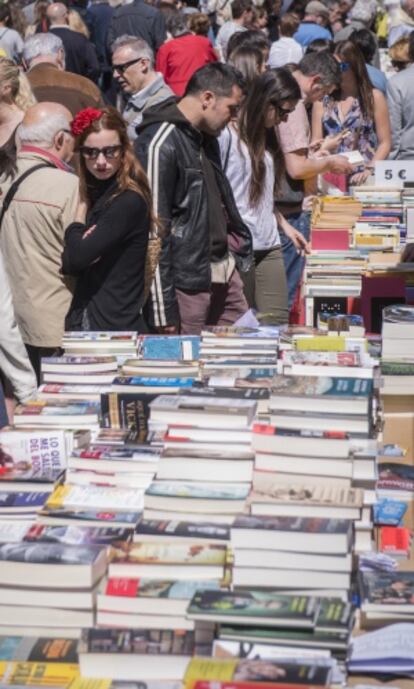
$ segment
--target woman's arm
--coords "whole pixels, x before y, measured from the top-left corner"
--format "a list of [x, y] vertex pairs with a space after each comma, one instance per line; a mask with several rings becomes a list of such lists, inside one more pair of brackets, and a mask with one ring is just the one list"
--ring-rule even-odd
[[127, 191], [114, 198], [103, 212], [93, 230], [89, 233], [85, 224], [77, 222], [71, 224], [67, 229], [65, 235], [65, 246], [62, 257], [63, 274], [76, 274], [84, 270], [93, 263], [109, 252], [132, 234], [141, 230], [144, 233], [148, 233], [149, 223], [147, 209], [144, 199], [137, 193], [132, 191]]
[[385, 96], [381, 91], [375, 89], [373, 90], [374, 102], [374, 120], [378, 143], [376, 152], [372, 161], [383, 160], [388, 158], [391, 148], [391, 131], [389, 113], [387, 102]]
[[322, 123], [323, 111], [323, 106], [322, 102], [315, 102], [312, 107], [311, 138], [311, 146], [316, 142], [322, 141], [323, 137], [323, 127]]

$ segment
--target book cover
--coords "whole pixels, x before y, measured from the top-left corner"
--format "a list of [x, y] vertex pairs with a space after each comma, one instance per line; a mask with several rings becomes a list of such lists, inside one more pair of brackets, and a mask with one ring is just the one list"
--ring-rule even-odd
[[285, 504], [309, 504], [342, 507], [354, 507], [361, 508], [363, 503], [363, 491], [358, 489], [339, 487], [335, 485], [319, 483], [312, 484], [290, 483], [281, 477], [274, 479], [269, 477], [267, 472], [255, 472], [253, 483], [253, 491], [250, 496], [250, 502], [265, 502]]
[[30, 662], [8, 661], [0, 661], [0, 678], [7, 678], [7, 686], [48, 687], [55, 689], [67, 689], [73, 681], [77, 679], [79, 675], [79, 665], [75, 664], [48, 662]]
[[140, 535], [151, 536], [162, 536], [167, 535], [172, 537], [185, 538], [204, 538], [208, 541], [209, 539], [222, 540], [224, 544], [230, 537], [230, 526], [226, 524], [220, 524], [205, 522], [189, 522], [173, 520], [155, 520], [141, 519], [135, 530], [135, 534], [138, 539]]
[[57, 519], [68, 521], [73, 520], [77, 522], [93, 522], [109, 524], [113, 523], [117, 524], [121, 523], [127, 525], [135, 526], [142, 513], [141, 511], [133, 511], [129, 512], [119, 511], [79, 509], [75, 509], [55, 507], [45, 507], [39, 512], [39, 516], [44, 518]]
[[352, 605], [339, 599], [327, 598], [321, 598], [319, 609], [317, 615], [315, 630], [327, 633], [335, 633], [348, 632], [353, 619], [353, 610]]
[[75, 403], [62, 400], [53, 400], [53, 403], [50, 403], [46, 400], [33, 400], [24, 405], [18, 405], [15, 412], [16, 416], [46, 416], [86, 416], [90, 415], [94, 417], [99, 413], [99, 404], [94, 402], [84, 401], [79, 401]]
[[0, 545], [0, 561], [5, 561], [22, 562], [36, 564], [88, 565], [92, 565], [101, 553], [102, 548], [98, 546], [68, 546], [58, 543], [23, 543], [4, 544]]
[[132, 529], [104, 527], [79, 527], [75, 525], [52, 526], [40, 524], [33, 524], [24, 536], [23, 541], [59, 543], [66, 545], [110, 545], [114, 543], [127, 541], [131, 539]]
[[407, 323], [413, 325], [413, 337], [414, 335], [414, 307], [407, 305], [397, 304], [395, 305], [386, 306], [383, 310], [383, 322], [390, 323]]
[[360, 573], [361, 592], [364, 602], [379, 605], [394, 605], [397, 607], [403, 605], [414, 605], [414, 572], [406, 572], [394, 571], [392, 572], [364, 572]]
[[373, 508], [374, 518], [374, 523], [382, 525], [398, 526], [401, 522], [407, 510], [407, 503], [403, 501], [386, 498], [382, 498], [377, 501]]
[[385, 361], [381, 361], [380, 366], [381, 371], [382, 375], [399, 376], [414, 376], [414, 362]]
[[348, 399], [359, 398], [367, 398], [372, 394], [373, 386], [373, 381], [369, 379], [357, 378], [346, 378], [323, 376], [279, 376], [272, 382], [271, 394], [283, 395], [299, 397], [322, 397]]
[[0, 510], [3, 511], [12, 510], [17, 511], [22, 510], [26, 510], [30, 508], [35, 511], [44, 505], [50, 494], [49, 492], [38, 492], [34, 491], [30, 492], [12, 492], [0, 491]]
[[143, 578], [137, 579], [117, 577], [108, 578], [105, 591], [105, 595], [118, 597], [139, 598], [171, 599], [178, 600], [190, 600], [198, 590], [203, 589], [215, 590], [219, 588], [219, 584], [215, 581], [201, 580], [156, 580], [152, 578]]
[[197, 360], [199, 357], [200, 342], [201, 338], [198, 336], [185, 335], [177, 336], [173, 336], [145, 336], [142, 341], [142, 355], [143, 359], [155, 359], [177, 361], [188, 361]]
[[185, 655], [192, 656], [196, 647], [193, 631], [163, 630], [128, 629], [88, 629], [83, 631], [80, 644], [80, 652], [99, 654], [151, 655], [155, 656], [172, 655]]
[[361, 356], [359, 352], [330, 352], [308, 351], [285, 350], [282, 354], [282, 362], [288, 364], [304, 365], [327, 366], [354, 367], [361, 367]]
[[266, 530], [295, 533], [299, 533], [342, 534], [347, 534], [349, 531], [349, 521], [345, 520], [314, 518], [276, 517], [245, 515], [238, 515], [235, 520], [232, 527], [234, 529]]
[[250, 618], [271, 619], [275, 626], [282, 622], [299, 626], [313, 626], [320, 602], [316, 598], [301, 596], [286, 596], [273, 593], [253, 590], [243, 591], [200, 590], [195, 593], [187, 610], [188, 617], [200, 615], [205, 616], [211, 615], [212, 619], [220, 620], [229, 617], [239, 617], [243, 619]]
[[123, 429], [128, 429], [136, 432], [137, 438], [140, 442], [144, 442], [147, 438], [148, 428], [148, 421], [150, 410], [150, 404], [158, 395], [149, 393], [105, 393], [101, 394], [101, 408], [102, 424], [104, 428]]
[[163, 565], [172, 564], [205, 565], [215, 565], [224, 566], [227, 559], [227, 551], [226, 546], [213, 544], [203, 545], [195, 545], [179, 543], [171, 544], [144, 542], [142, 543], [124, 544], [122, 547], [114, 548], [112, 562], [118, 563], [139, 564], [158, 564]]
[[250, 488], [248, 484], [226, 484], [204, 483], [189, 482], [189, 483], [169, 481], [155, 481], [147, 489], [145, 495], [191, 499], [226, 500], [243, 500], [247, 498]]
[[187, 686], [192, 682], [200, 680], [236, 681], [251, 682], [269, 682], [273, 684], [279, 682], [291, 684], [310, 685], [327, 685], [330, 675], [330, 668], [325, 666], [317, 666], [304, 663], [297, 664], [274, 660], [242, 659], [227, 659], [197, 658], [190, 660], [184, 679]]
[[64, 431], [19, 431], [9, 430], [0, 432], [0, 479], [11, 480], [21, 478], [21, 480], [36, 480], [36, 477], [52, 477], [57, 477], [66, 466], [66, 444]]
[[414, 466], [395, 462], [381, 462], [378, 466], [379, 477], [378, 475], [377, 489], [391, 489], [412, 492], [414, 492]]
[[61, 638], [4, 636], [0, 638], [0, 661], [18, 661], [42, 663], [58, 663], [77, 664], [77, 640]]
[[121, 385], [126, 388], [138, 386], [143, 387], [168, 387], [184, 389], [186, 390], [191, 388], [193, 384], [194, 378], [187, 377], [183, 378], [173, 377], [154, 377], [132, 376], [121, 376], [114, 379], [112, 385]]
[[143, 509], [143, 493], [141, 489], [131, 488], [121, 488], [87, 485], [76, 485], [64, 484], [56, 487], [46, 502], [46, 507], [55, 508], [60, 508], [65, 507], [76, 508], [103, 509], [135, 512]]

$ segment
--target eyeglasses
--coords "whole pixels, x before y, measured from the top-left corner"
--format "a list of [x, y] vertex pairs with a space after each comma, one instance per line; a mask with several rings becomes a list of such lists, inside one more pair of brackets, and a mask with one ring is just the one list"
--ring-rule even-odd
[[120, 154], [122, 149], [122, 145], [114, 145], [112, 146], [106, 146], [102, 148], [90, 147], [84, 146], [80, 147], [79, 151], [84, 158], [92, 160], [96, 160], [101, 153], [106, 159], [114, 159], [118, 158]]
[[275, 104], [276, 109], [278, 110], [279, 116], [282, 119], [287, 118], [290, 114], [294, 112], [295, 108], [284, 108], [279, 105], [280, 104]]
[[113, 72], [117, 71], [120, 75], [123, 75], [126, 70], [131, 66], [147, 58], [141, 57], [124, 63], [118, 64], [113, 64], [112, 66], [112, 70]]

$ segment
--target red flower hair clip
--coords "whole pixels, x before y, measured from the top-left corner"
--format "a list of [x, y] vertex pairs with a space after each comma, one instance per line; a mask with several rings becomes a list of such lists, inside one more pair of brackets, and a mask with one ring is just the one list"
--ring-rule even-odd
[[88, 129], [93, 122], [101, 118], [104, 111], [90, 107], [89, 107], [79, 111], [74, 118], [71, 123], [71, 131], [74, 136], [78, 136], [82, 134], [86, 129]]

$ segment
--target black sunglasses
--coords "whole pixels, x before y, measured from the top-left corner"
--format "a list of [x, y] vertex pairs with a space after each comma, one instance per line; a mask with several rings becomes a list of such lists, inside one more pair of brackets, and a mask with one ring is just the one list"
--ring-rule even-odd
[[112, 70], [113, 72], [117, 71], [119, 74], [123, 75], [126, 70], [131, 66], [147, 58], [141, 57], [124, 63], [118, 64], [113, 64], [112, 66]]
[[82, 146], [79, 150], [82, 156], [87, 159], [96, 160], [101, 153], [106, 159], [113, 159], [118, 158], [120, 153], [122, 149], [122, 145], [113, 145], [111, 146], [106, 146], [102, 148]]
[[279, 112], [280, 117], [286, 117], [289, 115], [294, 112], [295, 108], [284, 108], [279, 105], [280, 104], [275, 104], [277, 109]]

